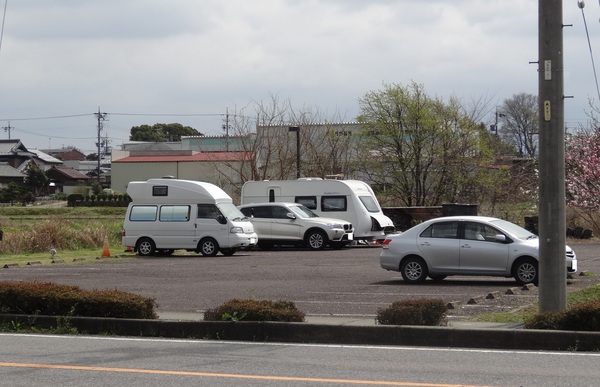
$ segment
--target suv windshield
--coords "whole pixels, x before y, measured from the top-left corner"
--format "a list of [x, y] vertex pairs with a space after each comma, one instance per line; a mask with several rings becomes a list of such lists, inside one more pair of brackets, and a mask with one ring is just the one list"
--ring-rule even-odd
[[291, 206], [289, 207], [292, 212], [300, 218], [308, 218], [317, 217], [319, 216], [303, 205], [297, 205], [295, 206]]

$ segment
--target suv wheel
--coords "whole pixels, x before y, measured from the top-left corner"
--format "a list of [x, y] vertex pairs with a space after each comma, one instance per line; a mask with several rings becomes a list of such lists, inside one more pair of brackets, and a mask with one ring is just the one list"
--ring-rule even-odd
[[322, 231], [316, 230], [312, 230], [307, 234], [306, 239], [307, 244], [311, 249], [316, 250], [324, 249], [327, 244], [327, 237]]

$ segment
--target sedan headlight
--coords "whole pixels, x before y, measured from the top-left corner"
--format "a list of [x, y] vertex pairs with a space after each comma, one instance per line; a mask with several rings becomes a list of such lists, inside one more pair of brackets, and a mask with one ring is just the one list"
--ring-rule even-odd
[[240, 234], [244, 233], [243, 228], [241, 227], [233, 227], [230, 229], [230, 233], [236, 234]]

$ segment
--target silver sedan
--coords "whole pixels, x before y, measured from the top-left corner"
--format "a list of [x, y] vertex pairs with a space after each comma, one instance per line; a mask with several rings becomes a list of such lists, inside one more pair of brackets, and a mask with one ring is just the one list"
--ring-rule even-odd
[[[380, 266], [386, 270], [399, 271], [406, 283], [421, 283], [429, 276], [432, 280], [439, 281], [450, 275], [475, 275], [508, 277], [514, 277], [519, 285], [531, 283], [538, 284], [539, 241], [536, 235], [517, 225], [501, 219], [479, 216], [455, 216], [432, 219], [415, 226], [403, 233], [386, 236], [380, 256]], [[577, 261], [575, 253], [570, 247], [566, 245], [566, 265], [569, 272], [577, 272]]]

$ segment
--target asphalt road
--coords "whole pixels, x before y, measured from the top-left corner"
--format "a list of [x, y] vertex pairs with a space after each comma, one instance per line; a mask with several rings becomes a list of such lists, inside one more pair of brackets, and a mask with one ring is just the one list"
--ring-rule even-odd
[[360, 385], [379, 386], [428, 386], [447, 387], [470, 386], [596, 386], [600, 377], [600, 370], [597, 366], [600, 353], [586, 353], [534, 351], [499, 351], [443, 348], [330, 345], [306, 345], [157, 339], [16, 334], [0, 334], [0, 385], [16, 387], [47, 386], [119, 386], [138, 387], [161, 386], [352, 386]]
[[[0, 280], [45, 281], [76, 285], [88, 289], [116, 289], [156, 298], [159, 313], [170, 312], [196, 313], [215, 307], [233, 298], [249, 298], [275, 300], [281, 299], [294, 301], [299, 309], [308, 315], [321, 316], [375, 316], [378, 309], [405, 298], [440, 298], [449, 303], [455, 301], [456, 309], [450, 311], [450, 315], [458, 318], [476, 313], [513, 310], [531, 302], [537, 302], [538, 288], [525, 291], [518, 290], [515, 295], [506, 295], [507, 290], [519, 289], [513, 279], [489, 277], [449, 277], [441, 283], [427, 282], [421, 285], [406, 285], [398, 272], [389, 272], [380, 268], [378, 259], [381, 247], [353, 247], [348, 249], [315, 251], [301, 249], [241, 251], [230, 257], [220, 255], [213, 257], [177, 254], [169, 257], [154, 257], [142, 258], [132, 254], [122, 254], [128, 258], [89, 259], [94, 264], [77, 264], [67, 263], [13, 267], [0, 270]], [[589, 242], [577, 243], [569, 242], [578, 255], [580, 271], [600, 272], [600, 243]], [[598, 281], [595, 277], [576, 277], [568, 287], [568, 291]], [[122, 253], [111, 247], [112, 256]], [[485, 299], [495, 293], [495, 298]]]

